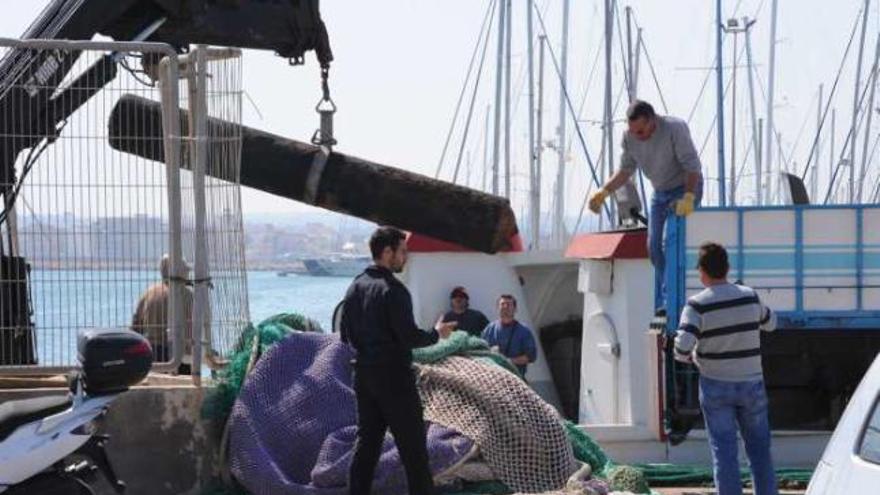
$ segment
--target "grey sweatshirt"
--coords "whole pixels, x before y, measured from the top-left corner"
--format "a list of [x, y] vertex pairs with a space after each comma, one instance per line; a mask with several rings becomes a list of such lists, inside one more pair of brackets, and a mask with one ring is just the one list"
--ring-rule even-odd
[[675, 358], [682, 361], [690, 361], [695, 353], [694, 361], [702, 375], [713, 379], [727, 381], [755, 381], [763, 378], [760, 348], [760, 331], [773, 331], [776, 326], [776, 314], [762, 304], [754, 290], [748, 287], [728, 283], [709, 287], [688, 300], [683, 312], [675, 340]]
[[637, 167], [641, 169], [657, 191], [667, 191], [685, 184], [686, 172], [701, 173], [701, 164], [686, 122], [677, 118], [666, 116], [656, 116], [657, 128], [649, 139], [642, 141], [630, 135], [628, 131], [623, 133], [621, 162], [620, 169], [633, 174]]

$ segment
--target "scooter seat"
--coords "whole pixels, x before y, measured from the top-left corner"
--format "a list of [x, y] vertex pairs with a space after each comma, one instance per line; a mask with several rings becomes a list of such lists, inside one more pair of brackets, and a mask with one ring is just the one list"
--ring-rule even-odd
[[0, 441], [4, 440], [16, 429], [22, 425], [62, 411], [69, 407], [71, 400], [67, 395], [51, 396], [3, 402], [0, 406]]

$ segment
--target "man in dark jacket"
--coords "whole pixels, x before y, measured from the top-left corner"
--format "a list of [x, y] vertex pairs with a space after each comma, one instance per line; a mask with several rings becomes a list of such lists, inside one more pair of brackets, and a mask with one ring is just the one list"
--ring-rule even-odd
[[407, 289], [393, 274], [401, 272], [407, 260], [405, 236], [401, 231], [390, 227], [381, 227], [374, 232], [369, 243], [374, 263], [354, 279], [344, 298], [340, 337], [355, 348], [354, 387], [357, 403], [358, 431], [350, 473], [349, 484], [351, 495], [369, 495], [386, 430], [390, 428], [398, 448], [406, 473], [410, 495], [429, 495], [435, 491], [429, 466], [423, 412], [412, 367], [412, 349], [436, 343], [439, 337], [447, 337], [456, 324], [438, 322], [432, 332], [421, 331], [414, 322], [411, 296]]
[[487, 318], [482, 312], [469, 308], [469, 296], [466, 290], [463, 286], [457, 286], [450, 292], [450, 310], [443, 315], [443, 322], [457, 322], [456, 329], [465, 331], [470, 334], [477, 337], [481, 337], [483, 329], [490, 323]]

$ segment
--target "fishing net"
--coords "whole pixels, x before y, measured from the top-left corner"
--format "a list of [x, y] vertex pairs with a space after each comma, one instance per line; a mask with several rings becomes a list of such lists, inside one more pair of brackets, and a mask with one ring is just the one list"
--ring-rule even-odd
[[[229, 462], [232, 475], [253, 495], [341, 495], [347, 493], [347, 478], [357, 431], [354, 393], [351, 387], [351, 367], [352, 351], [334, 335], [295, 332], [278, 342], [262, 356], [244, 382], [229, 418]], [[458, 463], [473, 450], [473, 442], [455, 431], [437, 424], [428, 424], [427, 436], [431, 472], [439, 473]], [[374, 487], [377, 493], [390, 494], [405, 493], [405, 476], [396, 447], [388, 434], [375, 474]]]
[[578, 467], [561, 421], [556, 410], [546, 403], [519, 377], [499, 367], [459, 356], [451, 356], [432, 364], [419, 364], [419, 389], [425, 408], [425, 417], [431, 422], [444, 425], [462, 433], [475, 442], [483, 459], [497, 479], [515, 491], [537, 493], [562, 488]]
[[[572, 495], [604, 495], [614, 490], [649, 494], [648, 486], [689, 486], [712, 485], [712, 468], [658, 464], [616, 466], [596, 442], [573, 423], [561, 420], [556, 412], [531, 391], [507, 359], [489, 351], [485, 341], [457, 331], [447, 339], [413, 353], [419, 372], [419, 383], [429, 427], [428, 437], [435, 479], [446, 485], [442, 493], [452, 495], [483, 495], [525, 493]], [[202, 412], [209, 418], [226, 418], [242, 388], [248, 371], [281, 343], [288, 348], [261, 364], [271, 368], [265, 362], [288, 361], [283, 373], [301, 376], [307, 368], [313, 368], [306, 380], [270, 380], [264, 384], [265, 400], [275, 403], [285, 394], [268, 390], [315, 387], [319, 375], [314, 368], [315, 361], [335, 363], [322, 371], [335, 386], [315, 389], [332, 403], [334, 411], [328, 420], [326, 411], [304, 415], [302, 410], [273, 409], [274, 422], [306, 424], [305, 437], [311, 439], [310, 429], [329, 431], [326, 442], [292, 442], [288, 427], [282, 428], [277, 442], [288, 444], [280, 451], [287, 457], [302, 458], [303, 447], [312, 450], [308, 484], [302, 468], [299, 483], [288, 475], [286, 483], [296, 485], [295, 490], [279, 489], [277, 485], [253, 486], [253, 478], [242, 470], [239, 436], [237, 477], [252, 479], [247, 489], [231, 488], [229, 484], [206, 487], [205, 494], [288, 493], [328, 494], [345, 492], [346, 475], [355, 431], [354, 403], [348, 370], [350, 351], [333, 336], [313, 335], [304, 346], [301, 333], [285, 343], [284, 339], [295, 330], [318, 330], [315, 322], [296, 314], [281, 314], [245, 331], [216, 391], [207, 398]], [[405, 493], [404, 475], [390, 435], [384, 444], [377, 485], [383, 494]], [[782, 486], [796, 486], [809, 480], [810, 471], [781, 469], [776, 471]], [[258, 457], [252, 447], [250, 465], [261, 463], [279, 479], [279, 471], [288, 468], [284, 462], [302, 463], [302, 459], [277, 463], [271, 456]], [[341, 413], [348, 418], [341, 422], [332, 419]], [[291, 368], [290, 361], [310, 364]], [[334, 423], [322, 428], [317, 423]]]

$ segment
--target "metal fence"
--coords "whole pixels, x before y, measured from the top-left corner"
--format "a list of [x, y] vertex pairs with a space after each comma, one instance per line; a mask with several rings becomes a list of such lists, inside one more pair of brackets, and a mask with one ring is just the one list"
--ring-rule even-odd
[[[0, 40], [0, 194], [3, 198], [0, 233], [0, 373], [56, 373], [76, 365], [76, 336], [82, 330], [96, 328], [131, 328], [146, 334], [154, 347], [157, 369], [176, 370], [183, 361], [199, 375], [203, 343], [211, 365], [221, 365], [248, 322], [248, 312], [238, 174], [240, 165], [241, 65], [238, 51], [199, 49], [181, 57], [165, 44]], [[135, 130], [158, 125], [162, 138], [139, 132], [123, 136], [126, 141], [156, 152], [152, 159], [110, 147], [109, 121], [120, 100], [133, 96], [162, 104], [159, 117], [144, 111], [125, 114]], [[224, 126], [207, 126], [209, 116], [230, 122]]]

